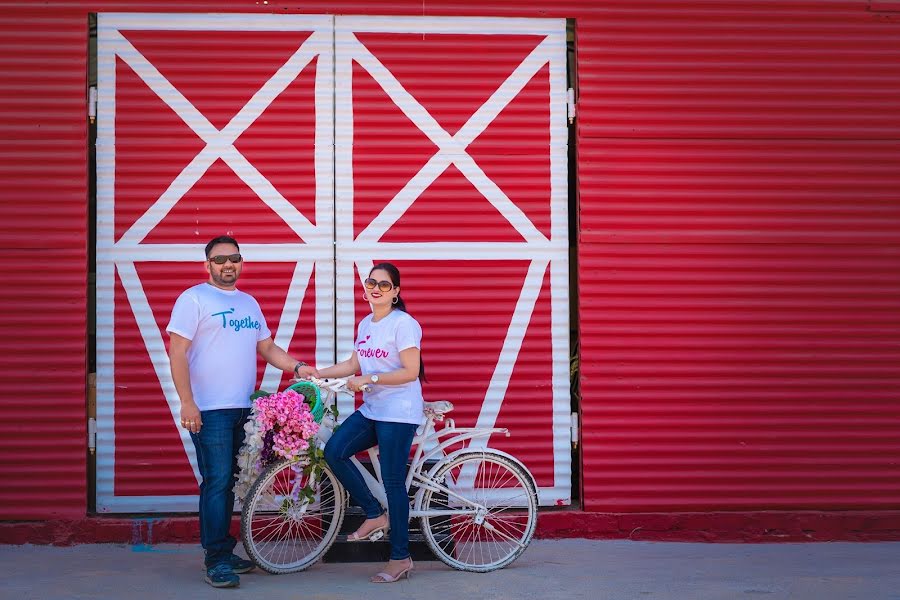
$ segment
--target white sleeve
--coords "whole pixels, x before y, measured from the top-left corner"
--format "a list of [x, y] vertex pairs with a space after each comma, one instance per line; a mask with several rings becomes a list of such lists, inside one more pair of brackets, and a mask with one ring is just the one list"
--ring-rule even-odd
[[257, 343], [271, 337], [273, 336], [270, 330], [267, 325], [265, 317], [257, 300], [251, 296], [252, 300], [256, 304], [256, 308], [258, 312], [260, 323], [260, 327], [257, 334]]
[[414, 347], [421, 348], [421, 343], [422, 333], [421, 326], [413, 318], [409, 318], [400, 323], [396, 331], [396, 340], [397, 350], [400, 351]]
[[169, 323], [166, 328], [167, 332], [176, 334], [189, 340], [193, 340], [199, 325], [200, 317], [200, 307], [195, 297], [191, 294], [184, 292], [179, 297], [174, 305]]

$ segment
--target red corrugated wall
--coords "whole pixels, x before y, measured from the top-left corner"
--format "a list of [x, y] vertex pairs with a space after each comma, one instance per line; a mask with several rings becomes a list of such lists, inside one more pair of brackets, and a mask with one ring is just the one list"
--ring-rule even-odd
[[578, 60], [581, 77], [579, 137], [581, 329], [584, 505], [588, 510], [618, 512], [654, 511], [897, 509], [900, 504], [900, 245], [900, 16], [869, 13], [867, 2], [707, 2], [642, 4], [625, 5], [578, 27]]
[[0, 430], [0, 519], [79, 517], [85, 515], [87, 496], [86, 356], [87, 342], [87, 157], [85, 104], [87, 17], [59, 16], [50, 10], [0, 8], [0, 210], [0, 245], [4, 253], [0, 291], [0, 383], [4, 389]]
[[[362, 2], [249, 5], [249, 11], [369, 14], [564, 17], [576, 19], [579, 84], [578, 130], [579, 262], [582, 415], [581, 482], [585, 509], [610, 512], [709, 510], [897, 508], [900, 503], [900, 425], [898, 361], [900, 353], [900, 266], [897, 150], [900, 143], [900, 14], [871, 12], [868, 2], [709, 2], [403, 2], [380, 6]], [[0, 460], [0, 519], [82, 516], [86, 509], [85, 394], [87, 215], [85, 92], [88, 11], [247, 12], [244, 2], [122, 2], [6, 3], [0, 7], [2, 182], [2, 239], [9, 255], [0, 300], [3, 347], [0, 370], [6, 393]]]

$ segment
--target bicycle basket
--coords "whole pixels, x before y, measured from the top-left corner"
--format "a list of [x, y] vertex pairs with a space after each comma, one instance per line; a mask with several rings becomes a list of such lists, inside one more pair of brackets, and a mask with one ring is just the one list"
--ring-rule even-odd
[[300, 381], [288, 387], [287, 390], [292, 390], [303, 396], [306, 402], [309, 406], [313, 417], [317, 423], [321, 423], [325, 410], [325, 406], [321, 396], [321, 392], [319, 388], [310, 382], [304, 381]]

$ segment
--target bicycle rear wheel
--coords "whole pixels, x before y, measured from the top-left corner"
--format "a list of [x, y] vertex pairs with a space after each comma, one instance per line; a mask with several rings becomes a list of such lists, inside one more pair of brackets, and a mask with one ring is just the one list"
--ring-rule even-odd
[[439, 468], [432, 479], [445, 490], [427, 489], [423, 493], [421, 509], [426, 513], [421, 518], [422, 531], [429, 546], [438, 558], [453, 568], [466, 571], [487, 572], [505, 567], [524, 552], [536, 529], [538, 503], [536, 489], [532, 476], [522, 465], [506, 456], [488, 450], [467, 452], [457, 456]]
[[247, 495], [241, 516], [241, 534], [248, 556], [262, 569], [274, 574], [292, 573], [306, 569], [320, 559], [335, 541], [344, 517], [345, 499], [343, 489], [327, 465], [310, 485], [313, 495], [312, 501], [300, 492], [310, 481], [310, 476], [303, 472], [303, 464], [284, 460], [269, 466], [259, 477]]

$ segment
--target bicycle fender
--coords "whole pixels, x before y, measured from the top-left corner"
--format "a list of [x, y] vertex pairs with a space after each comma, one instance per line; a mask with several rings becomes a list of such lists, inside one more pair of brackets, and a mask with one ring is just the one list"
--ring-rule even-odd
[[520, 466], [531, 478], [533, 484], [534, 482], [534, 477], [522, 461], [506, 452], [489, 447], [481, 449], [471, 448], [468, 447], [457, 450], [446, 456], [442, 460], [437, 463], [428, 471], [427, 476], [430, 477], [434, 476], [439, 468], [461, 455], [469, 453], [476, 454], [491, 454], [503, 457]]
[[[532, 486], [537, 490], [537, 485], [533, 475], [521, 460], [503, 451], [492, 448], [476, 449], [467, 447], [455, 451], [447, 455], [441, 460], [431, 467], [425, 475], [428, 479], [434, 477], [439, 469], [459, 456], [471, 453], [476, 455], [489, 454], [502, 457], [521, 467], [524, 472], [530, 477]], [[420, 486], [414, 495], [413, 506], [416, 510], [421, 510], [421, 502], [424, 495], [424, 489]]]

